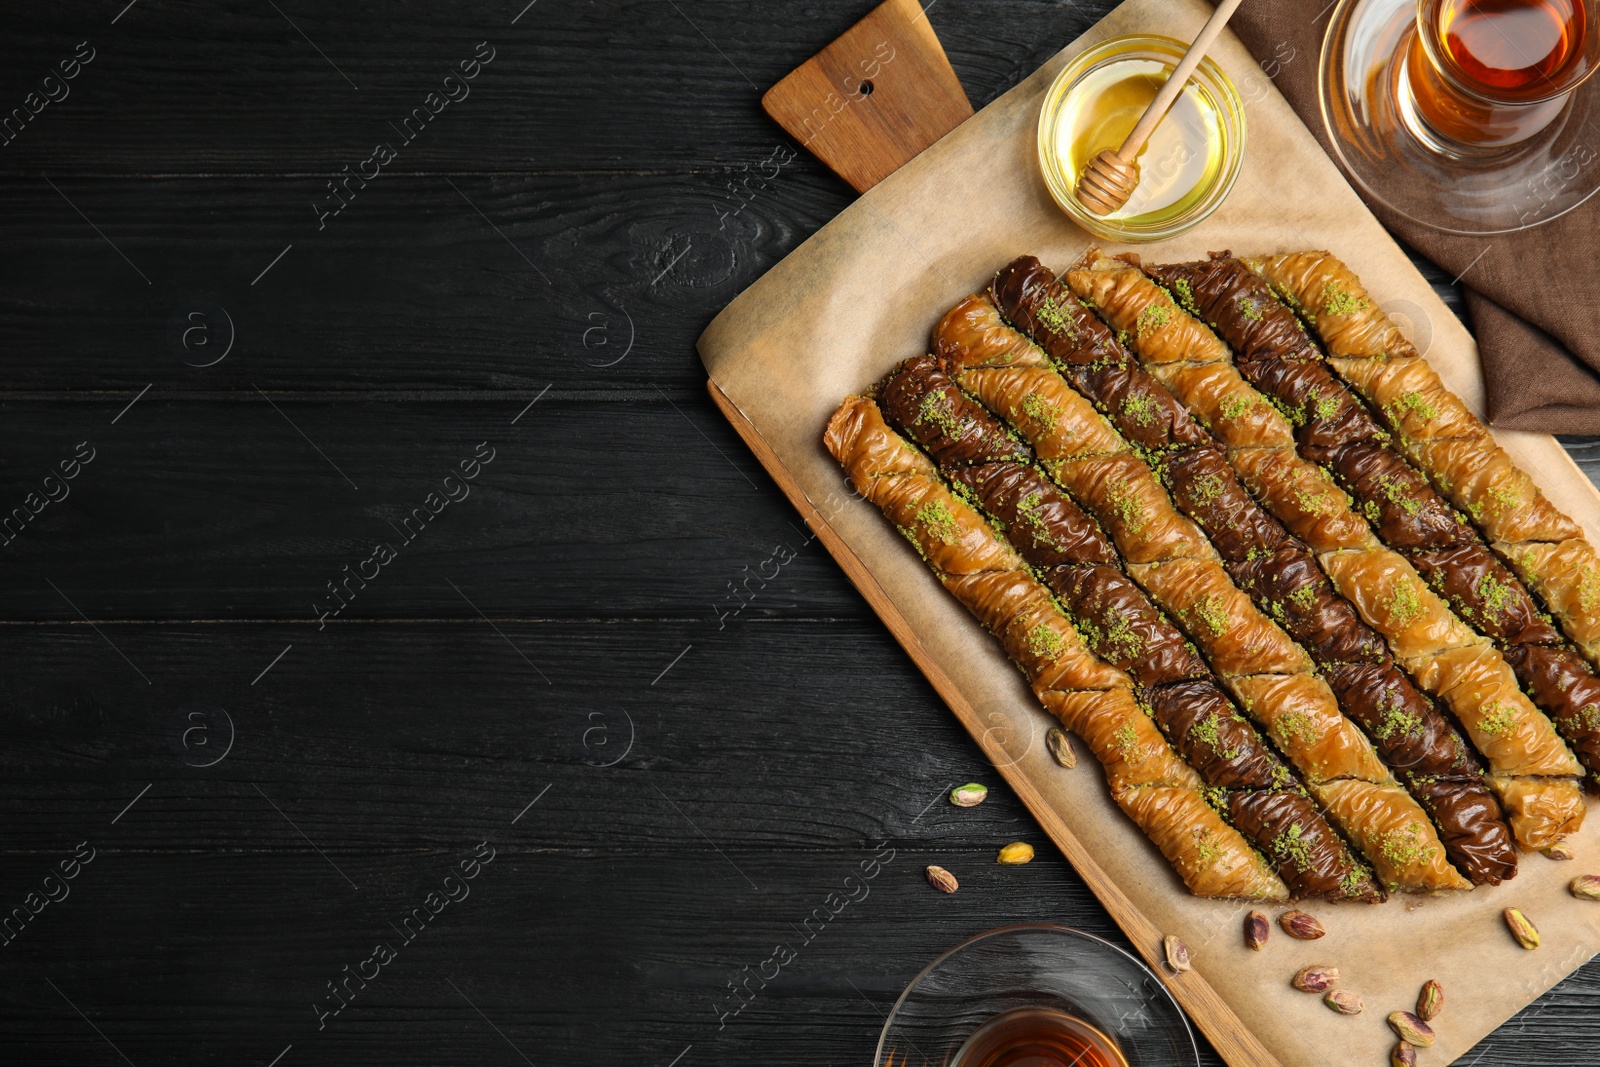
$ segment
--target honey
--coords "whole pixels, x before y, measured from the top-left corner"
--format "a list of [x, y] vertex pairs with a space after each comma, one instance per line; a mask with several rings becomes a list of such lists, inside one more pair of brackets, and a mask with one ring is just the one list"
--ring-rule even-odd
[[1088, 163], [1102, 151], [1118, 149], [1166, 81], [1187, 45], [1156, 35], [1139, 35], [1108, 40], [1070, 63], [1046, 93], [1038, 130], [1041, 165], [1052, 195], [1080, 226], [1106, 239], [1132, 242], [1164, 239], [1193, 226], [1218, 206], [1236, 178], [1243, 155], [1244, 125], [1241, 101], [1225, 74], [1206, 59], [1138, 153], [1139, 182], [1125, 206], [1107, 216], [1095, 216], [1076, 201], [1075, 186]]
[[[1195, 204], [1218, 177], [1223, 161], [1222, 122], [1216, 102], [1191, 81], [1135, 158], [1140, 168], [1140, 183], [1124, 207], [1107, 218], [1160, 222], [1181, 214]], [[1166, 81], [1170, 68], [1154, 60], [1128, 59], [1108, 64], [1088, 74], [1059, 112], [1056, 147], [1068, 173], [1079, 174], [1100, 151], [1118, 148]]]

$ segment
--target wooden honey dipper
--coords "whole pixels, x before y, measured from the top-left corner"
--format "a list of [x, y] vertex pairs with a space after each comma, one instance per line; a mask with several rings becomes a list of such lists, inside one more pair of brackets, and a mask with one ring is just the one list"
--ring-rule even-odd
[[1223, 0], [1195, 38], [1189, 49], [1121, 145], [1117, 150], [1103, 150], [1088, 163], [1078, 181], [1075, 194], [1085, 208], [1097, 215], [1108, 215], [1124, 206], [1139, 183], [1140, 173], [1136, 157], [1182, 91], [1192, 73], [1243, 0]]

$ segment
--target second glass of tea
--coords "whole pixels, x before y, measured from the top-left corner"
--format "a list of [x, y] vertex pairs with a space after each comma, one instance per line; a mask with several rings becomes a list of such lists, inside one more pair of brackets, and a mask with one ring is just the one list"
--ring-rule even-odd
[[1590, 79], [1600, 67], [1600, 31], [1595, 0], [1340, 0], [1331, 17], [1321, 59], [1320, 82], [1323, 115], [1337, 155], [1346, 172], [1374, 198], [1411, 219], [1454, 233], [1491, 233], [1522, 229], [1557, 218], [1600, 190], [1600, 144], [1591, 121], [1600, 117]]

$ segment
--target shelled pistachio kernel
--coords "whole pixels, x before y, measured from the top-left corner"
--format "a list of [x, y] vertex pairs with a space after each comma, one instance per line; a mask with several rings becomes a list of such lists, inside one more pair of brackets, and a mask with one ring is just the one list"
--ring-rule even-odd
[[1536, 928], [1518, 908], [1506, 908], [1503, 913], [1504, 919], [1513, 936], [1523, 948], [1530, 951], [1536, 949], [1540, 946], [1540, 937]]
[[1444, 1000], [1441, 985], [1435, 980], [1430, 980], [1423, 985], [1419, 993], [1416, 1010], [1416, 1014], [1425, 1022], [1430, 1022], [1439, 1015], [1442, 1010]]
[[1336, 967], [1319, 965], [1305, 967], [1295, 975], [1291, 983], [1298, 990], [1310, 993], [1324, 993], [1338, 982], [1341, 974]]
[[1187, 945], [1175, 935], [1167, 935], [1164, 939], [1163, 946], [1167, 964], [1175, 972], [1184, 972], [1192, 970], [1191, 958]]
[[1418, 1061], [1416, 1052], [1413, 1046], [1404, 1041], [1399, 1041], [1391, 1052], [1390, 1057], [1391, 1067], [1416, 1067]]
[[997, 862], [1007, 865], [1019, 865], [1028, 863], [1033, 859], [1035, 854], [1032, 846], [1025, 842], [1013, 842], [1000, 849], [997, 858]]
[[988, 788], [980, 783], [969, 783], [956, 787], [950, 794], [950, 801], [953, 805], [961, 807], [973, 807], [982, 803], [988, 797]]
[[1356, 994], [1345, 990], [1334, 989], [1324, 996], [1324, 1003], [1332, 1010], [1343, 1015], [1353, 1015], [1360, 1014], [1364, 1008], [1363, 1000]]
[[1046, 737], [1046, 745], [1051, 755], [1060, 766], [1070, 769], [1075, 768], [1077, 764], [1077, 757], [1065, 732], [1055, 726], [1048, 730]]
[[1248, 947], [1255, 951], [1261, 951], [1267, 943], [1270, 935], [1270, 921], [1267, 915], [1261, 911], [1253, 910], [1246, 917], [1244, 926], [1245, 940]]
[[935, 865], [930, 865], [926, 868], [925, 875], [930, 885], [944, 893], [955, 893], [959, 887], [959, 883], [953, 874], [943, 867]]
[[1557, 843], [1542, 850], [1542, 854], [1551, 860], [1564, 861], [1569, 861], [1576, 858], [1575, 853], [1568, 845]]
[[1436, 1039], [1435, 1033], [1428, 1024], [1413, 1013], [1400, 1011], [1392, 1013], [1387, 1017], [1388, 1024], [1399, 1039], [1416, 1047], [1431, 1047]]
[[1592, 875], [1584, 875], [1576, 878], [1569, 884], [1569, 892], [1576, 898], [1589, 900], [1600, 901], [1600, 876]]
[[1288, 935], [1300, 940], [1313, 940], [1323, 937], [1326, 932], [1321, 923], [1314, 916], [1299, 910], [1291, 910], [1280, 916], [1279, 923]]

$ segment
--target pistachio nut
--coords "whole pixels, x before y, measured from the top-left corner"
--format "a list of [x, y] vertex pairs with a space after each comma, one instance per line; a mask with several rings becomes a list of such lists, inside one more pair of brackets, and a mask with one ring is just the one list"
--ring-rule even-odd
[[980, 783], [969, 783], [956, 787], [950, 794], [950, 801], [953, 805], [961, 807], [973, 807], [982, 803], [988, 797], [988, 788]]
[[1419, 1047], [1430, 1047], [1435, 1043], [1436, 1036], [1432, 1028], [1414, 1013], [1400, 1011], [1392, 1013], [1387, 1017], [1388, 1025], [1401, 1041]]
[[1028, 863], [1033, 859], [1035, 854], [1032, 846], [1025, 842], [1015, 842], [1002, 847], [997, 856], [997, 862], [1008, 865], [1019, 865]]
[[1181, 939], [1174, 935], [1167, 935], [1163, 942], [1166, 960], [1169, 967], [1175, 972], [1184, 972], [1192, 970], [1190, 954], [1186, 945]]
[[1533, 950], [1538, 948], [1540, 944], [1540, 937], [1536, 928], [1518, 908], [1506, 908], [1503, 914], [1506, 923], [1511, 932], [1521, 946], [1527, 950]]

